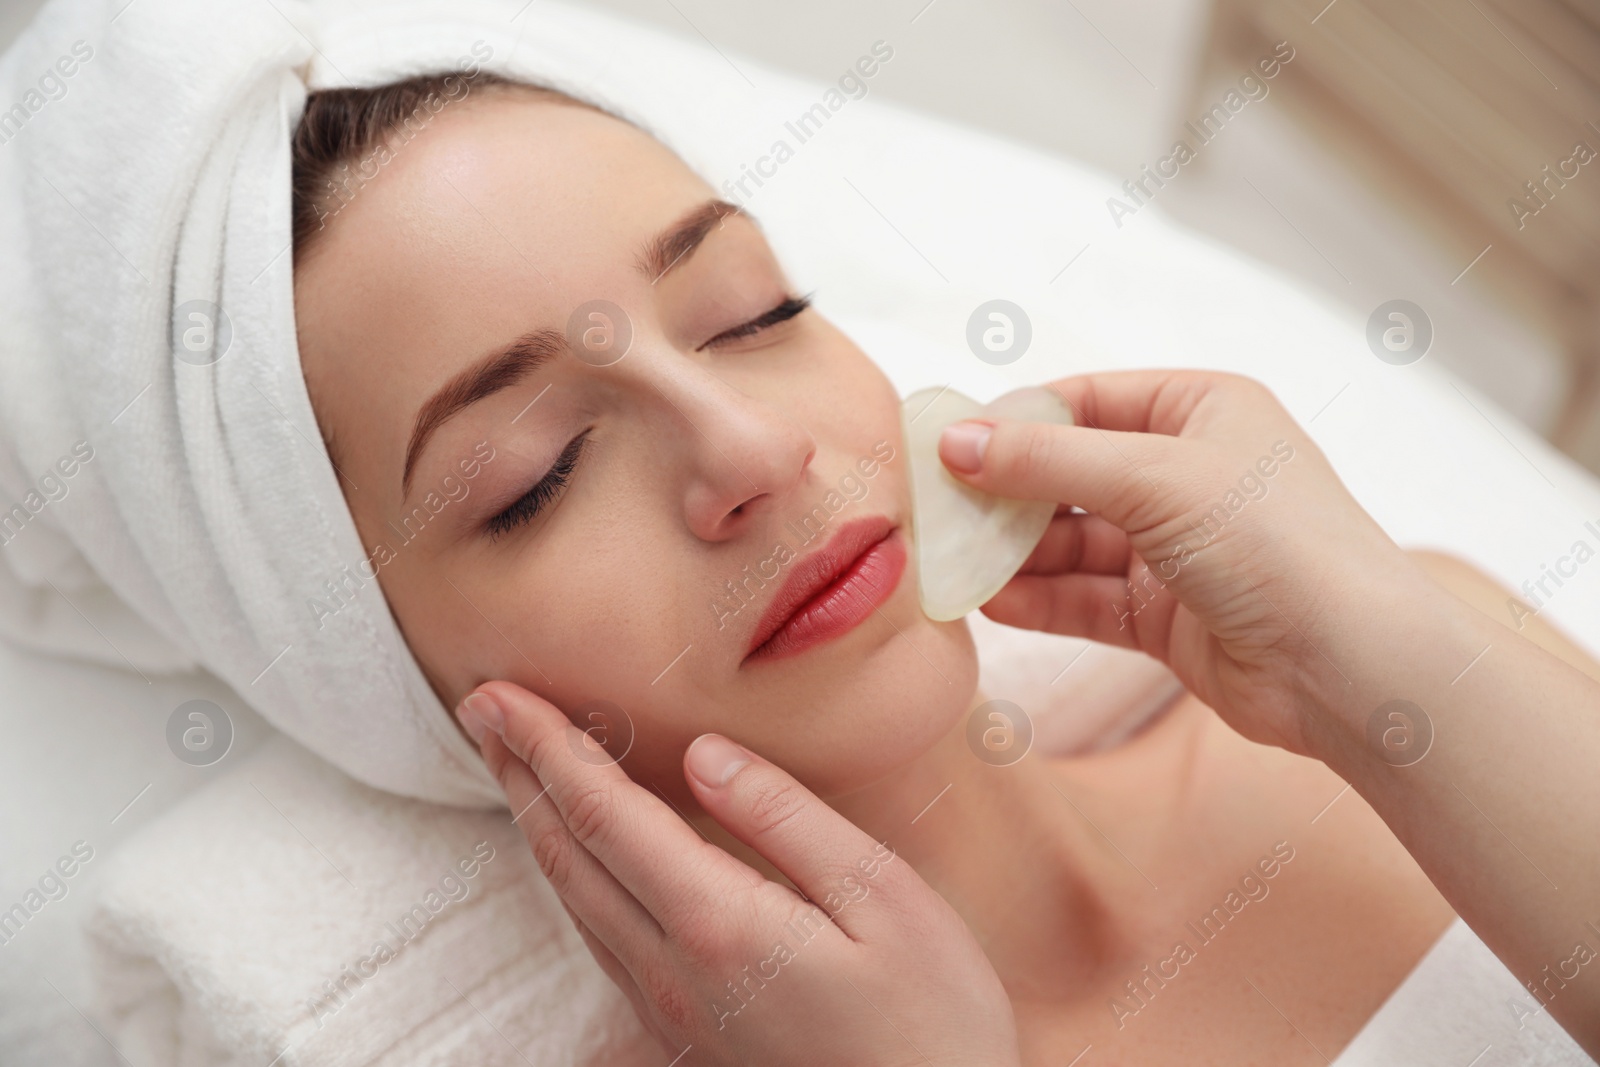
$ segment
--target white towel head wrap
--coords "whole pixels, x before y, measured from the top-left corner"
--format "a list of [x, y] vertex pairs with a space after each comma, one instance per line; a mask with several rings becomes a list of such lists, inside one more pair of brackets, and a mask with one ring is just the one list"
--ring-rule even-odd
[[148, 672], [203, 666], [220, 676], [271, 723], [364, 783], [443, 803], [483, 806], [503, 802], [500, 792], [425, 680], [374, 582], [332, 615], [309, 606], [367, 558], [317, 427], [300, 370], [293, 310], [289, 141], [309, 89], [374, 84], [473, 63], [519, 78], [538, 74], [514, 69], [517, 5], [444, 3], [370, 6], [286, 0], [54, 0], [0, 63], [0, 286], [7, 295], [6, 323], [0, 329], [0, 632], [30, 646]]

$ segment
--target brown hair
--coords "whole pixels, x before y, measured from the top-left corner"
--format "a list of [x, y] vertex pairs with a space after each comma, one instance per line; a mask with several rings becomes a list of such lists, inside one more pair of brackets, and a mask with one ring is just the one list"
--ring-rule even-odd
[[475, 90], [522, 91], [556, 102], [587, 108], [623, 121], [630, 121], [603, 107], [553, 87], [475, 69], [470, 73], [445, 72], [420, 75], [377, 87], [328, 89], [311, 93], [291, 142], [293, 248], [296, 261], [331, 216], [338, 213], [399, 149], [412, 140], [447, 105], [464, 99]]

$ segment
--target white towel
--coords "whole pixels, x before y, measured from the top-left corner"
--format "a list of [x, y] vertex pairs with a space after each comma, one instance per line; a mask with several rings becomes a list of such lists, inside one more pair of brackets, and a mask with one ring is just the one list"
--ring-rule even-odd
[[390, 76], [397, 61], [340, 49], [341, 33], [369, 41], [373, 22], [393, 15], [427, 31], [408, 39], [401, 65], [453, 68], [478, 39], [508, 58], [514, 44], [507, 6], [491, 5], [485, 17], [448, 2], [347, 17], [339, 5], [279, 0], [54, 0], [5, 57], [0, 70], [0, 101], [17, 101], [0, 154], [0, 287], [9, 297], [0, 364], [0, 631], [23, 643], [153, 672], [201, 662], [229, 683], [270, 721], [360, 780], [394, 792], [479, 807], [501, 802], [498, 790], [424, 679], [378, 593], [369, 586], [350, 606], [323, 618], [309, 606], [325, 583], [366, 557], [318, 432], [299, 367], [293, 315], [288, 144], [308, 88]]
[[110, 858], [88, 932], [100, 993], [100, 1026], [131, 1064], [172, 1067], [465, 1064], [550, 1066], [587, 1063], [606, 1040], [640, 1035], [631, 1007], [587, 953], [506, 811], [475, 811], [405, 799], [356, 783], [281, 736], [144, 828]]

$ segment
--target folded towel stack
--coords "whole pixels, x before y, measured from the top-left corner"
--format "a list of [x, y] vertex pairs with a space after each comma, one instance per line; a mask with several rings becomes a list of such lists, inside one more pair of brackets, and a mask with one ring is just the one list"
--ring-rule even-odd
[[130, 1063], [175, 1065], [437, 1064], [583, 1064], [603, 1060], [607, 1042], [631, 1040], [639, 1031], [630, 1005], [589, 956], [507, 813], [467, 810], [406, 799], [355, 782], [281, 736], [150, 824], [107, 861], [101, 898], [89, 928], [106, 1029]]

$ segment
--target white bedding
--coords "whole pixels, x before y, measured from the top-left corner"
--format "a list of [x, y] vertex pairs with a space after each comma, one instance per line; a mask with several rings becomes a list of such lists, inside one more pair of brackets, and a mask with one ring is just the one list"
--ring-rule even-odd
[[[748, 199], [803, 289], [817, 288], [817, 304], [876, 352], [895, 346], [863, 323], [886, 317], [921, 344], [926, 363], [900, 358], [888, 369], [901, 389], [995, 375], [1021, 383], [1104, 367], [1178, 365], [1232, 369], [1267, 381], [1316, 437], [1359, 499], [1403, 545], [1441, 547], [1467, 557], [1513, 588], [1538, 578], [1600, 515], [1600, 484], [1429, 362], [1396, 368], [1376, 360], [1364, 343], [1365, 310], [1334, 306], [1216, 245], [1170, 227], [1154, 209], [1114, 227], [1103, 205], [1117, 182], [1072, 163], [882, 103], [872, 92], [847, 102]], [[268, 733], [237, 699], [206, 678], [144, 678], [0, 649], [0, 910], [18, 901], [79, 840], [100, 857], [199, 783], [226, 771]], [[599, 70], [602, 84], [652, 100], [642, 116], [717, 186], [766, 154], [793, 119], [824, 98], [826, 86], [783, 76], [737, 54], [724, 59], [699, 40], [675, 39], [606, 15], [545, 3], [520, 16], [526, 39], [554, 42], [577, 69]], [[70, 894], [44, 908], [0, 950], [0, 1058], [7, 1063], [93, 1064], [118, 1062], [118, 1054], [84, 1018], [88, 996], [75, 925], [100, 869], [91, 859], [68, 882]], [[183, 765], [167, 749], [164, 726], [176, 705], [199, 696], [226, 706], [239, 732], [230, 754], [211, 768]], [[964, 342], [968, 314], [995, 296], [1019, 303], [1034, 320], [1030, 353], [1007, 368], [980, 367]], [[1600, 650], [1600, 564], [1555, 588], [1543, 613], [1591, 649]], [[1051, 648], [1064, 667], [1075, 645]], [[864, 39], [850, 54], [868, 55], [875, 43]]]

